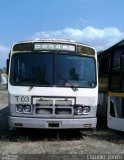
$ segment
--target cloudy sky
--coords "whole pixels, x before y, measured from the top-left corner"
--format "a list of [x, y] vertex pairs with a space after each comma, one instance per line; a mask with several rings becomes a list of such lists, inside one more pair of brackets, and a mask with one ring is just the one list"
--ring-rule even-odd
[[124, 24], [123, 20], [124, 14], [124, 0], [24, 0], [1, 0], [0, 3], [0, 68], [5, 66], [5, 61], [8, 55], [10, 49], [13, 43], [23, 40], [28, 40], [36, 38], [42, 38], [46, 37], [57, 38], [63, 38], [75, 40], [86, 44], [91, 45], [97, 49], [97, 51], [106, 49], [123, 39], [124, 39]]

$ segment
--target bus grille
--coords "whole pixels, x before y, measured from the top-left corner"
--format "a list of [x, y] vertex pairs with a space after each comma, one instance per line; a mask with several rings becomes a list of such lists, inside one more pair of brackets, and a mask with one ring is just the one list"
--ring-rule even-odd
[[51, 114], [60, 115], [71, 115], [72, 113], [72, 108], [36, 108], [36, 114], [45, 115], [53, 115]]
[[74, 110], [73, 109], [74, 102], [74, 98], [70, 98], [67, 100], [64, 99], [66, 98], [60, 98], [62, 99], [56, 98], [52, 98], [54, 99], [48, 98], [44, 98], [40, 99], [40, 97], [38, 100], [38, 98], [33, 102], [35, 103], [34, 106], [34, 114], [37, 116], [47, 117], [56, 116], [56, 117], [59, 116], [69, 116], [73, 115]]

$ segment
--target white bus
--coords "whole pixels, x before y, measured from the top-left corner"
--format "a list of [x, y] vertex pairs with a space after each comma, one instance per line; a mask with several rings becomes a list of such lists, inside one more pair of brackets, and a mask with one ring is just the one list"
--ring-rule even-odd
[[98, 110], [100, 110], [99, 117], [102, 117], [103, 120], [104, 118], [108, 127], [115, 130], [124, 131], [124, 40], [123, 40], [118, 43], [104, 51], [99, 54], [98, 53], [99, 71], [99, 95]]
[[88, 128], [95, 128], [97, 120], [96, 115], [97, 106], [98, 90], [97, 63], [97, 57], [95, 49], [89, 46], [74, 42], [74, 41], [58, 39], [40, 39], [42, 40], [27, 41], [14, 44], [11, 50], [8, 62], [8, 82], [9, 104], [9, 128], [26, 128], [61, 129], [70, 129], [77, 128], [75, 129]]

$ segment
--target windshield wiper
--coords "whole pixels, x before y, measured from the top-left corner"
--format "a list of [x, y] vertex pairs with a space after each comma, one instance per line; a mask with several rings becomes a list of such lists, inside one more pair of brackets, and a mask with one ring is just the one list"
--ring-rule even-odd
[[[35, 86], [36, 82], [40, 81], [42, 79], [38, 78], [40, 79], [35, 79], [31, 85], [29, 87], [28, 91], [31, 91], [34, 86]], [[49, 85], [51, 84], [46, 80], [43, 81]]]
[[70, 82], [65, 78], [64, 77], [63, 75], [59, 74], [59, 77], [63, 80], [68, 83], [74, 92], [78, 91], [78, 90], [77, 86], [76, 86]]

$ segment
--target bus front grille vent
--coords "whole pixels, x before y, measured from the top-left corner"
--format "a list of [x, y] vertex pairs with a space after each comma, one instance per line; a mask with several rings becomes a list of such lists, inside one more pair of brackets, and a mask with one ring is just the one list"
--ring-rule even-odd
[[75, 99], [71, 98], [67, 100], [64, 99], [66, 98], [60, 98], [62, 99], [56, 98], [51, 99], [49, 98], [44, 98], [42, 99], [36, 99], [34, 106], [35, 110], [34, 109], [35, 113], [33, 114], [40, 116], [72, 116], [74, 112], [73, 106], [74, 104], [74, 100]]

